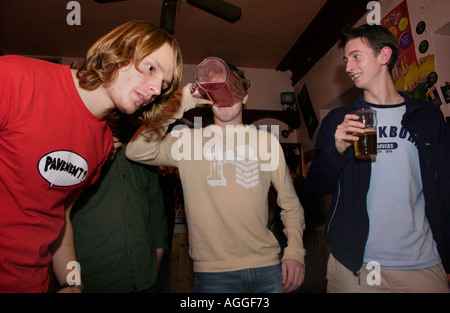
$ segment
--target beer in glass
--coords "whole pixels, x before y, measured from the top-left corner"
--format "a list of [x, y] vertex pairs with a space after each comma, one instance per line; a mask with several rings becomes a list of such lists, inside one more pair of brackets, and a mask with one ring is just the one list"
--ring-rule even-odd
[[377, 127], [376, 111], [372, 109], [368, 108], [361, 108], [351, 113], [359, 116], [359, 121], [365, 124], [364, 133], [354, 133], [353, 135], [357, 136], [360, 138], [354, 142], [355, 157], [361, 159], [374, 159], [377, 154], [377, 134], [376, 125]]

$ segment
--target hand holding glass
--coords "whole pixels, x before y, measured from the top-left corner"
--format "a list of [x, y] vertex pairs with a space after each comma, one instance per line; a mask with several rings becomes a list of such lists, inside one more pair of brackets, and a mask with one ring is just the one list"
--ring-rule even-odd
[[358, 115], [359, 117], [358, 121], [365, 124], [364, 133], [355, 133], [352, 135], [360, 137], [358, 138], [360, 139], [354, 142], [355, 157], [361, 159], [371, 159], [376, 157], [377, 153], [377, 134], [376, 125], [377, 127], [376, 111], [372, 109], [368, 108], [362, 108], [351, 113]]

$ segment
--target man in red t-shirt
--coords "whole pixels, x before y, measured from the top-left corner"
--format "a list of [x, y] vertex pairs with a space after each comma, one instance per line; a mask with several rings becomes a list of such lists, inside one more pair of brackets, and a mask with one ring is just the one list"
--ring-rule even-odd
[[[144, 121], [160, 114], [162, 105], [178, 88], [181, 77], [181, 52], [175, 39], [163, 30], [146, 22], [134, 21], [120, 26], [97, 41], [87, 54], [86, 61], [78, 70], [44, 61], [16, 56], [4, 56], [0, 58], [0, 292], [46, 292], [50, 290], [49, 268], [51, 264], [59, 284], [66, 287], [68, 278], [72, 274], [75, 257], [71, 224], [68, 217], [72, 206], [83, 188], [93, 183], [98, 177], [101, 168], [108, 159], [112, 150], [119, 147], [120, 143], [113, 143], [113, 135], [106, 121], [113, 111], [131, 115], [139, 110]], [[78, 292], [82, 284], [78, 280], [76, 284], [60, 290], [64, 292]], [[153, 102], [153, 106], [146, 106]]]

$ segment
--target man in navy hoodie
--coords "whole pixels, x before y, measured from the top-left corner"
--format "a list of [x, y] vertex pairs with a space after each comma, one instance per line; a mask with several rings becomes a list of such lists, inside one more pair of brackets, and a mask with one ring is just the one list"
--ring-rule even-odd
[[[357, 28], [347, 29], [342, 34], [340, 46], [344, 48], [344, 59], [347, 73], [358, 88], [364, 92], [353, 104], [332, 110], [323, 120], [317, 139], [314, 156], [307, 178], [307, 185], [319, 194], [333, 194], [332, 203], [327, 218], [325, 230], [331, 253], [327, 267], [328, 292], [449, 292], [450, 262], [450, 132], [438, 107], [432, 104], [412, 99], [396, 91], [390, 74], [400, 51], [396, 39], [385, 27], [377, 25], [363, 25]], [[362, 160], [355, 158], [353, 144], [358, 138], [354, 133], [362, 133], [364, 126], [352, 112], [364, 106], [376, 110], [378, 122], [377, 129], [378, 152], [375, 160]]]

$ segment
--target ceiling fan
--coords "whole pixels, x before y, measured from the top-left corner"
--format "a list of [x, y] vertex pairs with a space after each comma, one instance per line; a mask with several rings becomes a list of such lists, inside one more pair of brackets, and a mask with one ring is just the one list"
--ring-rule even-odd
[[[188, 4], [214, 15], [227, 21], [233, 23], [237, 22], [241, 16], [241, 8], [222, 0], [186, 0]], [[161, 12], [160, 27], [166, 30], [172, 34], [174, 33], [175, 20], [178, 2], [182, 0], [164, 0], [163, 3]], [[99, 3], [107, 3], [121, 1], [125, 0], [93, 0]]]
[[232, 23], [236, 22], [240, 19], [241, 15], [241, 8], [222, 0], [186, 0], [189, 4], [214, 15], [227, 21]]
[[[229, 22], [234, 23], [240, 19], [241, 15], [241, 8], [222, 0], [187, 0], [187, 3], [195, 7], [205, 11]], [[175, 22], [176, 11], [179, 0], [164, 0], [161, 13], [160, 26], [168, 31], [173, 34], [174, 30]]]

